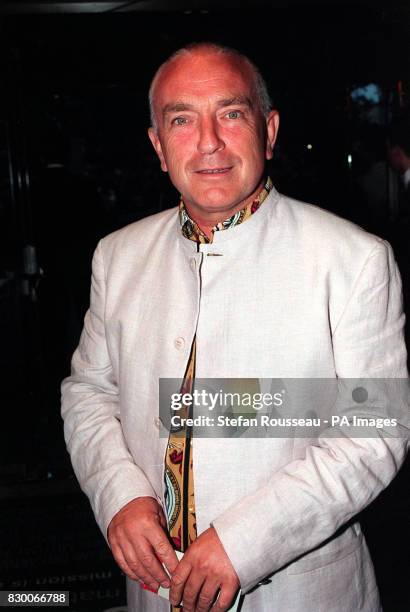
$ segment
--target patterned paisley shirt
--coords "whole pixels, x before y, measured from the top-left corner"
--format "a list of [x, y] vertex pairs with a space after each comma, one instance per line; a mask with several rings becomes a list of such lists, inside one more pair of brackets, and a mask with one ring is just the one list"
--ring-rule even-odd
[[[196, 526], [193, 469], [193, 461], [191, 427], [182, 427], [178, 429], [171, 429], [165, 457], [165, 495], [168, 530], [175, 549], [184, 552], [197, 536]], [[211, 243], [215, 232], [229, 229], [245, 221], [258, 210], [272, 188], [271, 180], [269, 176], [264, 186], [255, 199], [225, 221], [219, 223], [213, 227], [210, 239], [190, 217], [181, 197], [179, 206], [179, 214], [182, 233], [186, 238], [199, 243]], [[194, 337], [180, 393], [192, 393], [195, 378], [196, 337]], [[194, 416], [181, 409], [179, 413], [182, 418]], [[171, 605], [171, 612], [178, 610]]]

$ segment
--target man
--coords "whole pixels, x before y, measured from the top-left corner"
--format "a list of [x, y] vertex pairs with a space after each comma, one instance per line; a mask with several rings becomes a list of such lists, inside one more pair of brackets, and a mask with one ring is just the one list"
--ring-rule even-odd
[[[103, 239], [95, 250], [90, 307], [79, 346], [73, 357], [72, 375], [62, 383], [66, 441], [79, 482], [90, 499], [99, 524], [121, 569], [126, 573], [129, 611], [167, 611], [169, 603], [139, 585], [169, 587], [173, 606], [183, 601], [185, 611], [217, 610], [227, 610], [239, 587], [242, 592], [242, 611], [263, 612], [377, 611], [380, 607], [371, 561], [358, 523], [351, 519], [391, 481], [406, 455], [404, 438], [325, 438], [313, 443], [306, 439], [239, 439], [193, 438], [185, 431], [180, 439], [159, 437], [158, 378], [179, 378], [183, 389], [192, 389], [194, 378], [266, 378], [407, 377], [399, 278], [389, 244], [328, 213], [279, 195], [265, 175], [265, 160], [271, 158], [278, 127], [278, 113], [272, 110], [263, 80], [249, 60], [237, 52], [210, 44], [197, 44], [176, 53], [157, 71], [151, 87], [152, 125], [148, 134], [163, 167], [182, 196], [178, 215], [175, 208], [135, 223]], [[173, 548], [186, 551], [179, 563]]]

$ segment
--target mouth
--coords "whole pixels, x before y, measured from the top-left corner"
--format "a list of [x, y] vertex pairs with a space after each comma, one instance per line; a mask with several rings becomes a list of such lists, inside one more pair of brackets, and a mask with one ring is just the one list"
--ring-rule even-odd
[[197, 174], [208, 176], [221, 175], [226, 174], [233, 168], [231, 167], [223, 167], [219, 168], [207, 168], [201, 169], [196, 171]]

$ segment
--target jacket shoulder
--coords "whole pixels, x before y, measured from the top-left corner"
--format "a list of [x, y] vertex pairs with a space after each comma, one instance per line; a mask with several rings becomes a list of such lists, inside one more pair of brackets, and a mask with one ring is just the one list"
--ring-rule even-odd
[[173, 208], [151, 215], [132, 223], [109, 234], [101, 240], [101, 246], [105, 257], [109, 260], [118, 254], [125, 255], [127, 252], [132, 253], [138, 252], [142, 254], [154, 244], [171, 236], [174, 236], [179, 224], [178, 215], [178, 206]]
[[316, 205], [299, 201], [285, 196], [281, 196], [281, 206], [283, 218], [283, 226], [291, 227], [299, 242], [305, 252], [318, 251], [322, 257], [332, 254], [350, 256], [355, 259], [362, 256], [366, 258], [372, 251], [378, 247], [385, 250], [387, 244], [385, 240], [367, 231], [354, 223]]

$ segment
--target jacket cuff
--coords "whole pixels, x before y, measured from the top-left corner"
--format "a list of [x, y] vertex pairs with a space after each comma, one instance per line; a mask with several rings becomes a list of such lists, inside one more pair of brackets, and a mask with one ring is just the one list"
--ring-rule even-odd
[[255, 516], [262, 516], [261, 512], [266, 512], [265, 517], [270, 515], [268, 507], [263, 510], [263, 490], [262, 495], [248, 496], [242, 500], [232, 508], [223, 513], [211, 522], [240, 580], [242, 594], [245, 594], [277, 570], [283, 565], [278, 557], [278, 551], [282, 550], [286, 536], [278, 526], [272, 525], [269, 531], [269, 537], [262, 541], [263, 535], [256, 527]]

